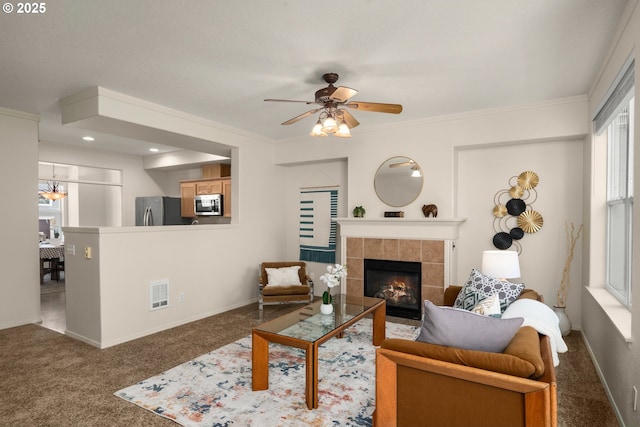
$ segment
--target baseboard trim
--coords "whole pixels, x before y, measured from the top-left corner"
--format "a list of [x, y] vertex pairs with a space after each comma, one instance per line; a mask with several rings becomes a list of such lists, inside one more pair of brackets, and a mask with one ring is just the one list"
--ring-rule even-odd
[[580, 329], [578, 330], [582, 337], [583, 341], [598, 375], [605, 391], [605, 393], [612, 407], [616, 417], [621, 427], [626, 427], [620, 411], [615, 401], [604, 376], [593, 351], [583, 331]]
[[73, 332], [68, 330], [65, 330], [65, 335], [70, 337], [71, 338], [81, 341], [94, 347], [101, 348], [100, 343], [94, 340], [88, 338], [84, 336]]
[[187, 318], [174, 322], [166, 324], [141, 332], [107, 341], [101, 341], [97, 346], [98, 348], [103, 349], [107, 348], [140, 338], [169, 329], [196, 321], [218, 314], [254, 303], [258, 302], [257, 298], [251, 300], [240, 302], [236, 304], [225, 306], [209, 312], [204, 313], [200, 315]]
[[37, 324], [41, 323], [42, 319], [39, 314], [38, 316], [34, 318], [15, 321], [0, 323], [0, 330], [12, 328], [26, 325], [31, 324]]

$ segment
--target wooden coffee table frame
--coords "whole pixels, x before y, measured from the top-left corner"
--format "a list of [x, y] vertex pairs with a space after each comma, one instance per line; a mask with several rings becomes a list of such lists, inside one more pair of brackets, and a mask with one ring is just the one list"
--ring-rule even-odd
[[373, 314], [373, 345], [379, 346], [385, 338], [386, 302], [380, 298], [378, 303], [365, 310], [346, 322], [314, 341], [308, 341], [261, 330], [257, 327], [252, 330], [252, 387], [253, 391], [269, 389], [269, 343], [276, 343], [305, 350], [306, 375], [305, 382], [305, 395], [307, 407], [313, 409], [318, 407], [318, 350], [320, 345], [335, 336], [341, 336], [343, 331], [369, 314]]

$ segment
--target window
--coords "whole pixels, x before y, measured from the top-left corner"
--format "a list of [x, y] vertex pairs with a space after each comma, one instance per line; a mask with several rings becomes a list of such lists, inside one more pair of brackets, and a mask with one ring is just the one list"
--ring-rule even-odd
[[628, 307], [631, 306], [632, 230], [633, 192], [634, 91], [634, 62], [631, 62], [595, 119], [597, 133], [606, 134], [607, 146], [606, 243], [606, 287], [615, 297]]
[[633, 125], [634, 97], [628, 102], [609, 125], [607, 131], [608, 150], [607, 207], [607, 288], [625, 305], [630, 306], [632, 251], [632, 220], [633, 198]]

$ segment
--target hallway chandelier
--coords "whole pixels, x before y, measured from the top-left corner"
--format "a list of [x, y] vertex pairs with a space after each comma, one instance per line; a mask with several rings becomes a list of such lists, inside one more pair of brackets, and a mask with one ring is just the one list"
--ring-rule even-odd
[[55, 181], [56, 176], [55, 173], [55, 164], [56, 163], [52, 164], [53, 168], [53, 172], [52, 177], [54, 181], [50, 182], [47, 181], [47, 185], [48, 187], [46, 191], [39, 191], [39, 195], [49, 200], [55, 201], [63, 198], [67, 196], [67, 193], [63, 191], [62, 185], [58, 182]]

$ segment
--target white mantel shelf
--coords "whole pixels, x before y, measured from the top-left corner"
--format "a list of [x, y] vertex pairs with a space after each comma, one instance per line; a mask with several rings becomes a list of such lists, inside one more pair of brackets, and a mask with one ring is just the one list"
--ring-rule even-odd
[[459, 234], [459, 229], [466, 220], [466, 218], [428, 218], [418, 219], [396, 218], [342, 218], [336, 218], [336, 221], [340, 227], [339, 234], [342, 237], [391, 238], [401, 239], [454, 240], [458, 238]]

